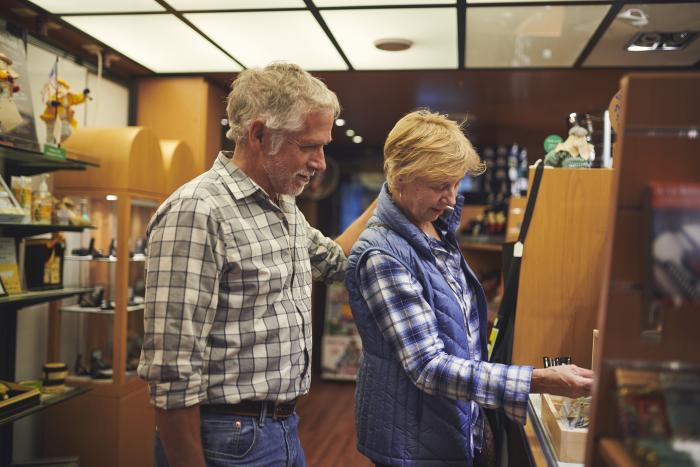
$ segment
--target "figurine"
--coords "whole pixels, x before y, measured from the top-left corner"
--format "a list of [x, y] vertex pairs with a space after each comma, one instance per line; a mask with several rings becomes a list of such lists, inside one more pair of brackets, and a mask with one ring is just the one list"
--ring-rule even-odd
[[82, 93], [78, 94], [69, 92], [70, 86], [64, 79], [58, 78], [55, 83], [50, 81], [44, 89], [44, 100], [46, 107], [40, 117], [47, 125], [46, 145], [58, 145], [70, 136], [72, 128], [77, 128], [77, 123], [72, 106], [80, 104], [89, 98], [89, 89], [85, 88]]
[[12, 68], [13, 61], [0, 51], [0, 131], [6, 133], [12, 130], [22, 123], [22, 118], [13, 100], [14, 93], [19, 91], [19, 87], [17, 83], [19, 76]]
[[587, 141], [588, 132], [585, 128], [575, 125], [570, 129], [568, 138], [562, 143], [557, 144], [555, 148], [547, 153], [544, 160], [545, 165], [556, 167], [573, 168], [590, 167], [594, 154], [594, 149], [592, 144]]

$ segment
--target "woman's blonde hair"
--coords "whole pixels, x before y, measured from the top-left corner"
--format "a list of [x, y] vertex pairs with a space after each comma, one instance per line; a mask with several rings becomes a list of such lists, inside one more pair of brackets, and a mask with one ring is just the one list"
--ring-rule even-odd
[[461, 177], [467, 174], [478, 175], [484, 172], [485, 168], [474, 148], [463, 132], [461, 125], [443, 115], [424, 109], [420, 109], [406, 115], [397, 122], [389, 134], [384, 146], [384, 171], [390, 190], [394, 189], [400, 177], [406, 183], [420, 176], [433, 180], [440, 180], [457, 176]]

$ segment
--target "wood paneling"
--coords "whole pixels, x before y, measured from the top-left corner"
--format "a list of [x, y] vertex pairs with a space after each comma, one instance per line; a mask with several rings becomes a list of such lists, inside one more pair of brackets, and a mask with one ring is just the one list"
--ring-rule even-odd
[[542, 367], [542, 356], [571, 356], [575, 364], [589, 368], [591, 361], [592, 334], [597, 316], [603, 263], [603, 248], [607, 232], [607, 217], [612, 181], [612, 171], [608, 169], [568, 169], [559, 168], [545, 170], [525, 245], [521, 270], [512, 362]]
[[195, 165], [195, 160], [191, 149], [189, 145], [183, 141], [175, 140], [161, 140], [160, 144], [166, 176], [165, 189], [165, 196], [169, 196], [173, 192], [182, 185], [193, 178], [192, 174], [196, 172]]

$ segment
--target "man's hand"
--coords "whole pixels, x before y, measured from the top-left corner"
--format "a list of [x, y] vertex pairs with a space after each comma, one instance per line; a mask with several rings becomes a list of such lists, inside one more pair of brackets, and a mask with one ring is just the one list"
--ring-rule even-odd
[[541, 369], [536, 369], [532, 371], [531, 393], [546, 393], [573, 398], [585, 396], [590, 394], [594, 373], [590, 370], [582, 368], [575, 365], [562, 365]]
[[205, 467], [205, 461], [201, 443], [200, 428], [200, 414], [199, 405], [189, 407], [169, 410], [156, 409], [156, 422], [160, 438], [164, 448], [170, 467]]

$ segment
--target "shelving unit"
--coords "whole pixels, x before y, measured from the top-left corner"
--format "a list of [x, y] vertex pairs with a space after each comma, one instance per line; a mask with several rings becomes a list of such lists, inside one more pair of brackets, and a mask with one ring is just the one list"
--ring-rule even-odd
[[41, 400], [39, 404], [5, 417], [0, 417], [0, 426], [12, 423], [22, 418], [44, 410], [48, 408], [88, 392], [89, 389], [85, 388], [66, 387], [65, 391], [61, 393], [42, 395]]
[[[17, 335], [17, 313], [24, 307], [55, 301], [83, 293], [91, 289], [83, 287], [63, 287], [65, 288], [40, 291], [31, 291], [0, 297], [0, 379], [14, 382]], [[89, 167], [98, 167], [96, 163], [82, 161], [71, 157], [67, 159], [53, 158], [33, 151], [0, 145], [0, 171], [5, 178], [15, 175], [32, 175], [63, 170], [82, 171]], [[12, 422], [20, 418], [61, 403], [84, 393], [88, 389], [81, 389], [66, 394], [47, 398], [42, 403], [0, 420], [0, 445], [4, 446], [0, 453], [0, 465], [9, 465], [12, 460]], [[8, 223], [0, 223], [0, 235], [17, 238], [18, 243], [21, 238], [45, 233], [65, 231], [82, 231], [92, 226], [83, 226]]]
[[697, 135], [700, 124], [700, 107], [688, 104], [700, 102], [700, 74], [696, 73], [630, 74], [622, 80], [622, 113], [615, 154], [612, 201], [607, 212], [610, 228], [605, 245], [601, 297], [598, 310], [599, 352], [595, 368], [597, 378], [594, 384], [586, 463], [591, 466], [623, 466], [636, 465], [625, 450], [618, 406], [614, 369], [622, 366], [656, 370], [665, 368], [669, 370], [700, 366], [700, 349], [696, 333], [700, 326], [700, 303], [687, 303], [676, 309], [665, 309], [658, 323], [649, 323], [644, 293], [650, 285], [645, 278], [648, 245], [644, 233], [648, 231], [643, 209], [643, 194], [650, 181], [700, 182], [700, 140]]
[[[69, 306], [60, 307], [60, 311], [66, 313], [66, 312], [75, 313], [91, 313], [105, 315], [113, 315], [116, 311], [113, 309], [103, 309], [99, 307], [84, 307], [77, 305], [73, 305]], [[136, 311], [142, 311], [146, 308], [142, 303], [138, 305], [132, 305], [126, 307], [126, 311], [129, 313]]]

